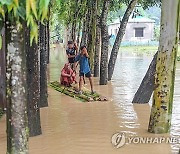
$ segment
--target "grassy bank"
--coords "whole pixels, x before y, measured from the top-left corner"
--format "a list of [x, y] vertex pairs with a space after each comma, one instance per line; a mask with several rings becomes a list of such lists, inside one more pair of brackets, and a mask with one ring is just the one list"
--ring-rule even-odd
[[[134, 53], [141, 54], [154, 55], [158, 49], [158, 46], [122, 46], [124, 47], [120, 47], [120, 52], [125, 52]], [[180, 47], [179, 45], [178, 52], [178, 61], [180, 61]]]
[[158, 49], [158, 47], [156, 46], [123, 46], [125, 47], [120, 47], [120, 51], [123, 52], [128, 52], [142, 54], [155, 54]]

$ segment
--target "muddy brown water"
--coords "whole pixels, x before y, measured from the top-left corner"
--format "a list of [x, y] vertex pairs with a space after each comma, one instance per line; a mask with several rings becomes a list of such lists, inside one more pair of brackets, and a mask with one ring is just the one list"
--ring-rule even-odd
[[[151, 61], [152, 57], [143, 55], [139, 56], [124, 54], [120, 54], [117, 60], [116, 70], [112, 80], [107, 86], [98, 86], [98, 79], [94, 79], [95, 90], [101, 94], [108, 97], [110, 101], [106, 102], [101, 102], [83, 103], [57, 92], [50, 88], [48, 89], [49, 95], [49, 107], [41, 109], [41, 118], [43, 135], [31, 138], [29, 144], [30, 154], [110, 154], [116, 154], [120, 153], [131, 154], [176, 154], [179, 148], [179, 144], [157, 143], [146, 144], [138, 143], [136, 139], [133, 143], [126, 143], [123, 147], [117, 148], [112, 145], [111, 140], [112, 135], [118, 132], [123, 133], [129, 138], [142, 137], [157, 138], [166, 137], [173, 137], [178, 139], [180, 135], [180, 89], [178, 85], [180, 85], [180, 65], [178, 62], [177, 67], [176, 82], [172, 120], [172, 125], [170, 134], [155, 135], [147, 132], [151, 103], [142, 105], [134, 104], [131, 103], [133, 97]], [[55, 81], [59, 79], [60, 70], [65, 62], [64, 60], [65, 54], [62, 49], [58, 47], [51, 50], [51, 60], [49, 77], [51, 81]], [[0, 120], [0, 153], [5, 154], [6, 150], [5, 118], [5, 117]]]

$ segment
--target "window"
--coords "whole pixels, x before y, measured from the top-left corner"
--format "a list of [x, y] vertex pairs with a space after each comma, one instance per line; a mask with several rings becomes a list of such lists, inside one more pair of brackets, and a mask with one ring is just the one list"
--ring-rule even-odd
[[144, 28], [135, 28], [135, 37], [144, 37]]

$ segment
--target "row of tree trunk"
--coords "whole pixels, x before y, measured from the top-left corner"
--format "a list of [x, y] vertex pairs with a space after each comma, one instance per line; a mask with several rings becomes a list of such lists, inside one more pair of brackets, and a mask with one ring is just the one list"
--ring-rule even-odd
[[40, 107], [48, 107], [47, 80], [47, 66], [49, 62], [49, 25], [48, 21], [45, 25], [39, 24], [39, 41], [37, 45], [34, 41], [31, 47], [30, 44], [30, 30], [31, 29], [27, 28], [25, 21], [21, 24], [16, 22], [12, 22], [8, 21], [8, 15], [5, 20], [5, 25], [2, 32], [3, 36], [3, 47], [0, 51], [0, 85], [1, 83], [0, 92], [0, 108], [6, 108], [7, 128], [7, 153], [28, 153], [28, 140], [29, 136], [36, 136], [42, 133], [41, 127], [40, 116]]
[[[169, 113], [171, 116], [172, 104], [172, 99], [174, 86], [174, 78], [177, 44], [178, 41], [174, 41], [178, 37], [174, 34], [179, 34], [177, 30], [179, 27], [179, 22], [177, 17], [179, 12], [179, 5], [178, 0], [172, 1], [163, 0], [162, 7], [162, 12], [161, 35], [160, 42], [164, 42], [160, 46], [152, 61], [148, 70], [133, 100], [133, 103], [148, 103], [154, 90], [155, 93], [153, 100], [153, 105], [151, 117], [149, 127], [150, 132], [166, 132], [169, 128], [169, 122], [166, 121], [171, 119], [170, 118], [163, 119], [162, 114], [164, 114], [167, 118]], [[97, 77], [100, 75], [100, 85], [106, 85], [112, 78], [116, 61], [121, 43], [124, 35], [129, 18], [133, 11], [138, 1], [139, 0], [132, 0], [130, 1], [120, 24], [120, 27], [117, 35], [111, 52], [109, 62], [108, 59], [108, 54], [109, 40], [107, 24], [107, 18], [110, 7], [110, 0], [104, 0], [101, 6], [97, 0], [91, 0], [87, 1], [85, 15], [83, 23], [82, 33], [82, 37], [80, 45], [86, 45], [89, 51], [91, 68], [94, 72], [94, 76]], [[159, 126], [156, 131], [154, 129], [157, 121], [159, 122], [159, 116], [164, 120], [162, 125], [164, 126]], [[164, 11], [167, 9], [173, 18], [169, 19], [170, 16]], [[165, 27], [167, 32], [172, 32], [167, 36], [162, 36], [169, 34], [164, 32]], [[174, 14], [169, 11], [175, 9]], [[169, 81], [165, 81], [168, 79], [165, 77], [169, 75]], [[156, 122], [152, 120], [155, 118], [158, 119]], [[168, 44], [163, 40], [169, 40]], [[166, 50], [163, 48], [166, 44]], [[165, 130], [163, 130], [159, 127], [161, 127]], [[161, 111], [163, 109], [166, 111]], [[169, 98], [169, 101], [166, 99]], [[167, 60], [169, 63], [168, 65]], [[171, 72], [168, 71], [171, 70]], [[164, 82], [164, 84], [161, 83]]]
[[[133, 100], [133, 103], [148, 103], [150, 99], [153, 92], [154, 91], [152, 111], [148, 131], [155, 133], [165, 133], [169, 131], [171, 120], [173, 98], [174, 84], [175, 73], [175, 69], [177, 50], [179, 21], [179, 17], [180, 1], [176, 0], [172, 2], [165, 0], [162, 3], [162, 10], [161, 29], [160, 46], [152, 61], [148, 70]], [[100, 63], [100, 85], [106, 85], [108, 80], [111, 80], [114, 70], [115, 65], [121, 42], [125, 33], [126, 28], [129, 18], [133, 11], [138, 0], [131, 0], [123, 17], [120, 26], [116, 39], [111, 52], [110, 58], [108, 63], [108, 52], [109, 40], [107, 24], [107, 17], [110, 4], [110, 0], [104, 0], [101, 13], [100, 18], [98, 18], [98, 12], [92, 12], [96, 14], [96, 40], [94, 54], [95, 55], [93, 61], [91, 55], [91, 63], [94, 62], [94, 76], [99, 76], [99, 61]], [[85, 43], [89, 43], [89, 41], [92, 46], [92, 33], [93, 29], [91, 26], [88, 37], [85, 32], [83, 37], [87, 37]], [[87, 24], [89, 23], [93, 23], [88, 16], [90, 14], [89, 11], [86, 20]], [[93, 50], [90, 47], [89, 49], [90, 55]], [[88, 25], [82, 29], [88, 29]], [[102, 56], [99, 58], [100, 52]], [[171, 16], [167, 15], [171, 13]], [[100, 51], [100, 45], [101, 47], [101, 52]], [[175, 10], [173, 12], [170, 10]]]
[[89, 0], [91, 1], [87, 1], [86, 7], [87, 7], [83, 23], [82, 33], [82, 37], [81, 41], [80, 46], [85, 45], [86, 45], [90, 56], [90, 63], [91, 69], [94, 74], [94, 77], [99, 77], [100, 74], [100, 85], [106, 85], [109, 79], [110, 80], [111, 80], [113, 73], [117, 56], [122, 39], [124, 35], [127, 23], [130, 16], [133, 11], [135, 6], [137, 2], [137, 0], [132, 0], [129, 4], [125, 13], [119, 29], [117, 37], [113, 47], [109, 61], [108, 62], [109, 42], [109, 38], [107, 22], [107, 17], [109, 12], [110, 6], [110, 1], [108, 0], [104, 0], [102, 4], [104, 5], [102, 7], [100, 2], [96, 0]]

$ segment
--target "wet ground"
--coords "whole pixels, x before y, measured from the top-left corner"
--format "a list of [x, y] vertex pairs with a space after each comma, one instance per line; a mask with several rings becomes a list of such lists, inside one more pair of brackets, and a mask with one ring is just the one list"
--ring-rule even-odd
[[[114, 76], [112, 81], [106, 86], [98, 86], [98, 79], [94, 79], [95, 89], [97, 92], [106, 96], [111, 100], [107, 102], [99, 102], [83, 103], [64, 95], [49, 88], [49, 107], [41, 109], [41, 118], [43, 135], [36, 137], [30, 138], [30, 154], [110, 154], [122, 153], [129, 154], [166, 154], [177, 153], [179, 146], [178, 144], [169, 144], [165, 143], [151, 144], [136, 144], [137, 140], [130, 144], [126, 144], [122, 147], [118, 149], [112, 145], [111, 140], [112, 135], [118, 132], [123, 133], [128, 137], [163, 137], [161, 136], [169, 137], [171, 136], [179, 138], [180, 134], [180, 89], [178, 85], [180, 85], [180, 65], [178, 62], [177, 69], [176, 82], [171, 132], [170, 134], [156, 135], [147, 132], [151, 104], [138, 105], [138, 104], [133, 105], [131, 102], [136, 91], [153, 57], [144, 55], [138, 55], [120, 54], [118, 58]], [[64, 62], [63, 58], [66, 54], [59, 47], [51, 51], [51, 62], [50, 67], [51, 69], [49, 77], [52, 82], [59, 79], [60, 70]], [[4, 154], [6, 149], [5, 122], [5, 117], [0, 120], [0, 153]]]

